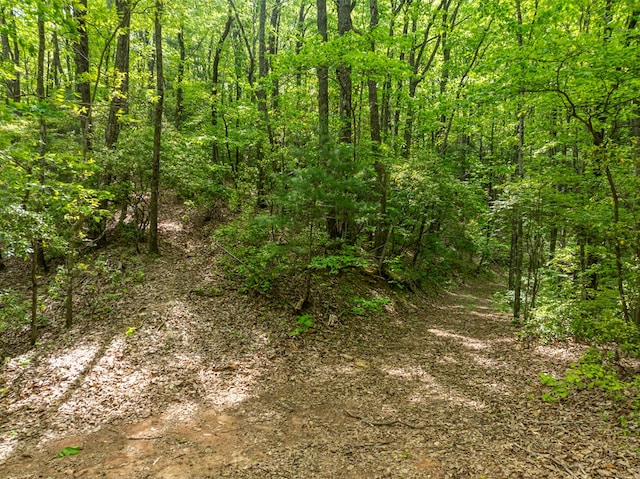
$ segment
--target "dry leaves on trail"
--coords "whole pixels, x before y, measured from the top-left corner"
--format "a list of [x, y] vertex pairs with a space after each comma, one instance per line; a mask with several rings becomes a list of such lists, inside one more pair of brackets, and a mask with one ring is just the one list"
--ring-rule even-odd
[[[264, 299], [238, 294], [219, 267], [220, 253], [212, 252], [204, 235], [181, 224], [182, 207], [177, 203], [166, 209], [162, 258], [144, 262], [145, 276], [115, 307], [108, 319], [79, 324], [65, 336], [45, 335], [41, 347], [3, 365], [2, 379], [9, 392], [1, 398], [0, 477], [25, 478], [309, 478], [640, 478], [639, 437], [622, 435], [614, 420], [606, 421], [592, 396], [583, 395], [555, 404], [542, 402], [538, 372], [560, 373], [581, 354], [578, 346], [525, 348], [514, 340], [515, 332], [507, 317], [495, 311], [490, 299], [494, 285], [483, 283], [463, 286], [422, 304], [408, 304], [407, 299], [368, 282], [360, 288], [393, 298], [393, 311], [373, 317], [344, 317], [330, 324], [329, 318], [319, 318], [317, 332], [290, 338], [291, 313]], [[78, 454], [56, 457], [65, 448], [79, 446]]]

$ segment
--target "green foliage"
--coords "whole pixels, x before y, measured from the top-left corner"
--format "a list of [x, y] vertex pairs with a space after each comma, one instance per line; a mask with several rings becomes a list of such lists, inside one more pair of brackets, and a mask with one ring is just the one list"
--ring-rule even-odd
[[[561, 270], [545, 270], [542, 279], [542, 285], [537, 305], [523, 326], [523, 335], [539, 338], [545, 341], [565, 340], [569, 338], [575, 338], [588, 344], [599, 345], [615, 345], [625, 352], [638, 356], [640, 352], [640, 330], [637, 324], [626, 320], [622, 317], [617, 300], [618, 292], [612, 287], [602, 287], [595, 291], [590, 291], [592, 298], [584, 299], [580, 297], [581, 289], [568, 279], [569, 272]], [[560, 254], [555, 261], [561, 263]], [[576, 276], [579, 280], [582, 276]]]
[[626, 381], [621, 379], [611, 364], [612, 354], [606, 351], [601, 351], [595, 348], [590, 348], [577, 363], [573, 363], [561, 378], [556, 378], [549, 374], [539, 373], [541, 383], [550, 390], [542, 394], [542, 399], [547, 402], [555, 402], [567, 399], [571, 394], [577, 391], [595, 389], [605, 392], [610, 398], [621, 406], [624, 411], [620, 418], [620, 424], [626, 428], [633, 422], [636, 426], [640, 426], [640, 375], [635, 377], [632, 381]]
[[358, 297], [353, 297], [350, 301], [356, 304], [350, 309], [351, 313], [359, 316], [363, 316], [370, 312], [374, 312], [379, 314], [383, 312], [382, 306], [389, 304], [392, 301], [386, 297], [374, 297], [369, 299]]
[[548, 401], [552, 401], [567, 398], [573, 390], [589, 389], [598, 388], [616, 395], [621, 391], [630, 386], [630, 384], [620, 380], [617, 375], [612, 369], [599, 364], [585, 363], [581, 363], [566, 371], [565, 375], [560, 379], [556, 379], [549, 375], [542, 373], [540, 375], [541, 383], [551, 388], [551, 392], [543, 394], [543, 398]]
[[490, 244], [486, 238], [486, 211], [485, 196], [478, 184], [460, 180], [457, 176], [456, 165], [432, 154], [423, 153], [421, 157], [409, 162], [393, 165], [391, 172], [391, 183], [388, 202], [388, 216], [393, 219], [392, 237], [390, 242], [393, 246], [386, 261], [387, 266], [403, 282], [417, 286], [435, 285], [458, 273], [465, 273], [473, 268], [475, 254], [484, 249], [487, 257], [492, 253], [485, 251]]
[[233, 191], [224, 184], [231, 175], [231, 169], [226, 165], [212, 163], [211, 159], [210, 142], [208, 138], [199, 136], [187, 137], [171, 129], [167, 129], [163, 138], [163, 154], [167, 159], [164, 165], [164, 181], [166, 186], [176, 192], [179, 198], [191, 200], [198, 206], [208, 206], [218, 199], [228, 199]]
[[347, 269], [354, 268], [366, 268], [370, 263], [363, 257], [358, 255], [358, 253], [355, 249], [346, 247], [343, 255], [325, 255], [313, 257], [309, 263], [308, 268], [312, 270], [327, 270], [331, 275], [336, 275]]
[[285, 256], [285, 250], [281, 246], [274, 243], [269, 242], [260, 247], [250, 246], [241, 249], [239, 254], [245, 259], [244, 262], [237, 266], [237, 272], [245, 278], [245, 285], [247, 289], [259, 289], [266, 293], [272, 288], [273, 284], [287, 268], [287, 264], [282, 261]]
[[0, 334], [7, 328], [20, 328], [28, 323], [27, 310], [28, 312], [28, 303], [27, 299], [17, 292], [12, 290], [2, 290], [0, 293]]
[[226, 225], [218, 230], [215, 235], [213, 247], [223, 247], [228, 254], [226, 260], [227, 270], [235, 273], [244, 283], [245, 291], [258, 290], [264, 292], [270, 291], [279, 278], [293, 267], [294, 258], [290, 255], [287, 247], [270, 240], [271, 227], [268, 222], [252, 221], [245, 223], [240, 219], [234, 224]]
[[[82, 308], [83, 315], [90, 318], [99, 318], [110, 313], [118, 302], [126, 295], [131, 287], [144, 281], [145, 277], [144, 268], [136, 262], [136, 258], [130, 250], [123, 250], [121, 258], [113, 257], [109, 258], [102, 254], [92, 258], [85, 258], [77, 264], [78, 276], [83, 279], [84, 289], [87, 294], [83, 295], [83, 300], [79, 303]], [[48, 295], [54, 300], [63, 301], [64, 297], [65, 271], [61, 270], [59, 274], [50, 285]]]
[[295, 329], [290, 332], [289, 335], [294, 337], [306, 333], [310, 329], [315, 327], [315, 324], [312, 319], [311, 315], [307, 314], [298, 317], [296, 323]]
[[68, 446], [70, 447], [65, 447], [55, 455], [57, 456], [55, 457], [60, 458], [79, 454], [80, 452], [83, 448], [80, 446]]
[[493, 293], [492, 297], [492, 301], [494, 306], [501, 311], [506, 312], [511, 311], [511, 306], [513, 302], [513, 296], [514, 292], [507, 290], [498, 290]]

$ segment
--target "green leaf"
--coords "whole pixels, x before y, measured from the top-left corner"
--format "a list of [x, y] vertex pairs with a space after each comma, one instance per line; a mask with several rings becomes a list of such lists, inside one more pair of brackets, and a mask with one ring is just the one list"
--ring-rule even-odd
[[63, 457], [69, 456], [76, 455], [82, 450], [82, 446], [69, 446], [71, 447], [66, 447], [61, 450], [61, 451], [57, 453], [56, 457], [60, 458]]

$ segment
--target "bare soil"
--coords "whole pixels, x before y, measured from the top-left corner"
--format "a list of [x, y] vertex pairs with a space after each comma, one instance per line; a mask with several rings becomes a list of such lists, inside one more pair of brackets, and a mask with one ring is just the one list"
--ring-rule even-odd
[[[343, 315], [336, 320], [331, 291], [315, 292], [313, 315], [317, 327], [296, 337], [290, 337], [296, 318], [282, 297], [271, 298], [242, 294], [221, 266], [226, 253], [211, 246], [206, 228], [193, 228], [183, 206], [174, 201], [164, 207], [162, 257], [137, 260], [145, 275], [141, 282], [126, 285], [108, 313], [96, 312], [66, 333], [54, 325], [45, 330], [38, 347], [7, 360], [0, 371], [0, 387], [7, 391], [0, 400], [0, 478], [353, 478], [640, 478], [640, 442], [637, 433], [623, 434], [611, 402], [592, 391], [581, 392], [562, 402], [544, 403], [538, 372], [562, 373], [581, 353], [579, 345], [528, 346], [515, 340], [516, 332], [506, 314], [498, 312], [490, 297], [498, 285], [481, 281], [459, 286], [427, 300], [392, 292], [383, 282], [359, 277], [352, 280], [360, 295], [391, 297], [383, 314]], [[21, 265], [12, 264], [0, 274], [0, 286], [21, 276]], [[81, 446], [79, 454], [56, 458], [57, 453], [69, 446]], [[124, 256], [110, 255], [106, 261], [125, 261]], [[295, 304], [297, 291], [291, 290], [289, 299]]]

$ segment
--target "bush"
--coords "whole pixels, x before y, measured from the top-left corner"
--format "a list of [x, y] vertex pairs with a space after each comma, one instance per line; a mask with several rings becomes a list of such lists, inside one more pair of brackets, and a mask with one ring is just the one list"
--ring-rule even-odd
[[20, 294], [11, 290], [0, 291], [0, 333], [9, 328], [17, 328], [28, 324], [28, 320], [27, 316], [28, 308], [27, 300]]
[[592, 390], [597, 389], [603, 391], [613, 400], [620, 410], [618, 420], [627, 433], [640, 427], [640, 375], [636, 375], [632, 381], [626, 381], [621, 379], [612, 364], [615, 355], [607, 351], [601, 351], [595, 348], [590, 348], [577, 363], [573, 363], [562, 378], [556, 378], [550, 374], [540, 373], [541, 383], [550, 389], [542, 395], [542, 399], [547, 402], [554, 402], [566, 399], [574, 392], [582, 390]]
[[235, 272], [244, 283], [245, 292], [251, 290], [265, 292], [271, 290], [278, 278], [294, 266], [287, 247], [276, 242], [270, 241], [270, 228], [264, 223], [257, 221], [246, 221], [241, 218], [236, 223], [222, 227], [216, 233], [214, 239], [214, 247], [224, 245], [224, 249], [228, 254], [226, 264], [228, 270]]

